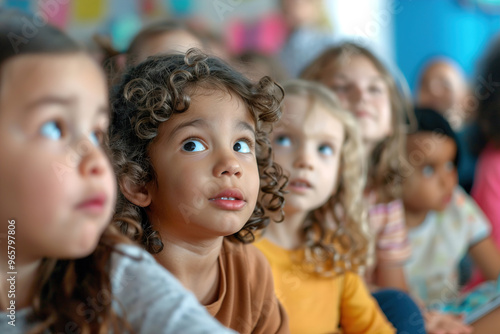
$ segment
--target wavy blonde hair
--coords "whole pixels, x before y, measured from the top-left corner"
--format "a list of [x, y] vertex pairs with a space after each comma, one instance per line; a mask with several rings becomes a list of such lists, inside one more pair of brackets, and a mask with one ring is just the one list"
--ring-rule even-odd
[[368, 168], [368, 175], [367, 188], [376, 190], [378, 201], [388, 202], [401, 197], [401, 187], [400, 158], [404, 157], [405, 143], [404, 116], [411, 113], [410, 105], [399, 90], [392, 75], [379, 59], [369, 50], [357, 44], [349, 42], [346, 42], [330, 48], [326, 50], [306, 67], [301, 74], [300, 77], [304, 79], [325, 83], [326, 76], [332, 74], [324, 69], [334, 70], [351, 57], [356, 56], [362, 56], [367, 58], [377, 69], [388, 88], [390, 97], [391, 111], [392, 133], [376, 145], [372, 151]]
[[369, 232], [363, 201], [363, 194], [366, 178], [366, 170], [362, 155], [362, 144], [356, 120], [352, 114], [343, 108], [335, 94], [321, 84], [303, 80], [292, 80], [284, 83], [283, 87], [287, 96], [298, 96], [305, 97], [311, 101], [311, 105], [319, 104], [331, 113], [343, 126], [345, 133], [340, 155], [340, 166], [339, 171], [331, 171], [339, 174], [339, 181], [336, 192], [322, 205], [308, 214], [303, 225], [303, 234], [306, 241], [304, 257], [305, 269], [324, 276], [330, 276], [343, 273], [347, 270], [360, 271], [366, 266]]

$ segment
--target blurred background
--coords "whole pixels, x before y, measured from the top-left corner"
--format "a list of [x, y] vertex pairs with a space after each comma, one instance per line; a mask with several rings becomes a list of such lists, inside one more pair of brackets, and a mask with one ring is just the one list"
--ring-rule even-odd
[[[418, 82], [419, 74], [426, 63], [434, 57], [446, 57], [457, 63], [469, 80], [473, 80], [477, 60], [493, 37], [500, 31], [500, 0], [324, 0], [321, 4], [321, 23], [323, 31], [335, 41], [353, 40], [371, 48], [396, 72], [401, 71], [413, 92]], [[126, 51], [131, 40], [142, 27], [159, 20], [171, 18], [185, 21], [189, 26], [218, 42], [225, 52], [232, 56], [251, 51], [272, 55], [278, 53], [286, 42], [287, 34], [283, 18], [283, 8], [280, 0], [0, 0], [0, 6], [39, 14], [40, 18], [64, 29], [71, 35], [96, 50], [95, 35], [107, 39], [114, 49], [120, 52]], [[297, 6], [302, 2], [315, 2], [320, 0], [294, 0]]]

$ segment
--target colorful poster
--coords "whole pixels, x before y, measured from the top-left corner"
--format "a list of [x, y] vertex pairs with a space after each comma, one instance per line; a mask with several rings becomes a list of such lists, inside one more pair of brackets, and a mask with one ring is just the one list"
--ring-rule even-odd
[[45, 0], [43, 1], [39, 1], [39, 5], [38, 12], [42, 14], [47, 19], [49, 23], [62, 29], [66, 28], [67, 25], [70, 18], [70, 9], [71, 3], [68, 1], [61, 1]]
[[5, 0], [3, 6], [6, 8], [13, 9], [17, 9], [26, 13], [30, 13], [32, 12], [31, 7], [31, 1], [29, 0]]
[[179, 17], [184, 17], [189, 15], [193, 13], [195, 5], [194, 4], [192, 0], [165, 0], [166, 6], [169, 12], [173, 15]]
[[105, 5], [103, 0], [73, 0], [74, 12], [74, 17], [76, 21], [83, 22], [94, 21], [98, 20], [104, 16], [104, 7]]

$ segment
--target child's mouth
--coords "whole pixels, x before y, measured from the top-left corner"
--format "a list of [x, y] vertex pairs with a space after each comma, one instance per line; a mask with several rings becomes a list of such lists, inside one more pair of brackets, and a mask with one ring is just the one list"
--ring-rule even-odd
[[291, 190], [297, 192], [303, 192], [307, 190], [312, 188], [311, 184], [306, 180], [304, 179], [295, 179], [291, 181], [290, 182], [288, 186], [289, 190]]
[[76, 208], [79, 210], [82, 210], [91, 214], [98, 214], [102, 213], [105, 207], [107, 196], [103, 193], [99, 193], [88, 198], [78, 204]]
[[223, 210], [235, 211], [240, 210], [246, 205], [246, 201], [243, 198], [242, 194], [238, 190], [232, 189], [234, 190], [226, 190], [211, 198], [209, 198], [210, 203], [211, 203]]

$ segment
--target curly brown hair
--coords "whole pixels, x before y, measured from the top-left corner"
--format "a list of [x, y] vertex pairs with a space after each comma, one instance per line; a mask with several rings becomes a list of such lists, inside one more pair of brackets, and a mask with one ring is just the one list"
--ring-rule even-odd
[[[257, 161], [260, 178], [260, 195], [253, 213], [241, 230], [234, 234], [234, 238], [244, 243], [252, 242], [255, 238], [253, 232], [267, 226], [270, 220], [269, 214], [278, 214], [277, 221], [282, 220], [283, 190], [286, 180], [281, 168], [272, 161], [272, 151], [268, 136], [274, 123], [278, 121], [281, 115], [281, 105], [284, 95], [283, 89], [268, 77], [264, 77], [257, 83], [253, 83], [248, 79], [217, 57], [209, 56], [196, 49], [189, 49], [185, 55], [177, 54], [151, 57], [127, 72], [113, 99], [113, 114], [110, 130], [110, 148], [119, 185], [126, 180], [141, 188], [157, 179], [148, 154], [149, 148], [157, 136], [160, 125], [176, 113], [189, 112], [191, 97], [203, 89], [218, 90], [239, 96], [246, 106], [256, 124], [256, 149]], [[143, 244], [148, 251], [154, 254], [159, 253], [164, 247], [159, 233], [154, 231], [147, 214], [147, 209], [131, 203], [120, 191], [118, 199], [114, 221], [121, 231], [133, 239]], [[142, 232], [130, 226], [133, 221], [141, 224]]]
[[304, 263], [306, 269], [324, 276], [330, 276], [343, 273], [347, 270], [356, 271], [362, 271], [367, 261], [367, 255], [369, 231], [363, 200], [363, 192], [366, 181], [366, 169], [362, 157], [362, 144], [356, 121], [353, 115], [342, 107], [335, 94], [321, 84], [304, 80], [292, 80], [282, 84], [287, 96], [302, 96], [311, 100], [311, 103], [319, 104], [331, 113], [343, 126], [345, 134], [341, 150], [340, 165], [339, 171], [331, 171], [339, 173], [339, 183], [334, 194], [322, 205], [308, 214], [302, 226], [305, 243]]
[[327, 69], [334, 69], [339, 66], [342, 62], [353, 56], [364, 56], [371, 62], [379, 72], [388, 87], [390, 96], [392, 116], [391, 119], [393, 132], [376, 145], [372, 151], [368, 168], [368, 178], [367, 187], [376, 191], [379, 199], [385, 203], [401, 197], [401, 172], [400, 159], [404, 157], [405, 141], [404, 116], [411, 113], [410, 103], [403, 96], [397, 86], [395, 80], [391, 74], [381, 61], [368, 49], [360, 45], [349, 42], [345, 42], [326, 50], [304, 69], [300, 76], [302, 79], [317, 81], [326, 84], [326, 75], [331, 75], [331, 73], [324, 70]]

